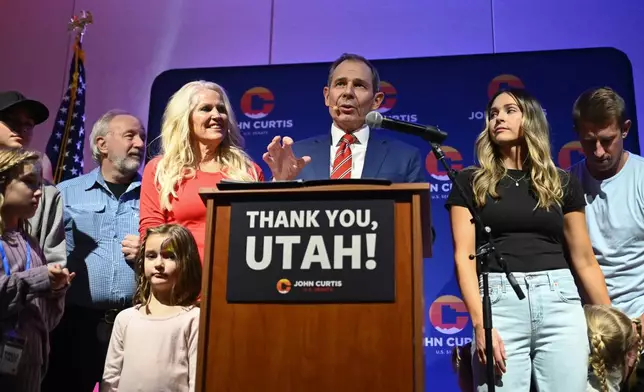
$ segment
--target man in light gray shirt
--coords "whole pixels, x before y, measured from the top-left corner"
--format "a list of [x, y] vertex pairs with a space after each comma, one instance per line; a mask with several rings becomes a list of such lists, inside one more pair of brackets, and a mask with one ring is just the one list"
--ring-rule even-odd
[[[573, 112], [574, 125], [586, 158], [571, 168], [571, 172], [578, 177], [583, 187], [587, 204], [586, 217], [589, 233], [596, 257], [604, 273], [612, 305], [624, 312], [631, 318], [644, 320], [644, 158], [625, 150], [624, 143], [632, 124], [627, 116], [624, 100], [609, 87], [586, 90], [575, 102]], [[644, 392], [644, 358], [641, 359], [637, 371], [638, 384], [630, 392]]]
[[[34, 127], [46, 121], [49, 115], [49, 110], [41, 102], [27, 98], [19, 92], [15, 91], [0, 92], [0, 148], [26, 148], [30, 143]], [[42, 195], [35, 215], [29, 220], [30, 226], [30, 233], [39, 243], [44, 253], [47, 263], [55, 263], [65, 267], [67, 259], [65, 236], [63, 221], [63, 208], [60, 193], [54, 185], [44, 181], [42, 189]]]

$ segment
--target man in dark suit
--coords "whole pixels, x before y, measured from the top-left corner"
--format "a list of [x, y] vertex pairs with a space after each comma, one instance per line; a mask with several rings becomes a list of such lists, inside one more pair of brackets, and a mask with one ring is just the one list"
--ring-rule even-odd
[[364, 57], [353, 54], [344, 54], [331, 65], [327, 84], [323, 90], [325, 102], [332, 119], [330, 132], [294, 143], [290, 137], [276, 136], [269, 145], [263, 159], [269, 166], [276, 180], [301, 180], [360, 178], [376, 178], [387, 179], [395, 183], [426, 182], [424, 166], [418, 149], [402, 142], [380, 136], [365, 124], [366, 114], [380, 106], [385, 96], [379, 90], [380, 79], [376, 68]]

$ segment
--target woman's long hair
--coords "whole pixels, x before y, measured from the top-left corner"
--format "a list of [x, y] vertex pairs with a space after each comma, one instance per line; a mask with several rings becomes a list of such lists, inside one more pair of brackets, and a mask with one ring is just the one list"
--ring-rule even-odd
[[[0, 210], [3, 207], [5, 199], [5, 191], [8, 184], [13, 180], [21, 176], [24, 169], [25, 165], [33, 165], [35, 170], [41, 171], [40, 155], [36, 152], [19, 149], [4, 148], [0, 148]], [[25, 219], [20, 219], [18, 225], [18, 230], [25, 234], [29, 234], [29, 222]], [[5, 224], [0, 213], [0, 235], [3, 235], [5, 231]]]
[[[643, 342], [642, 341], [641, 332], [634, 332], [632, 321], [622, 312], [615, 308], [607, 305], [585, 305], [584, 309], [587, 322], [587, 330], [590, 347], [590, 354], [589, 363], [601, 387], [603, 392], [609, 392], [607, 380], [609, 373], [616, 371], [624, 372], [626, 364], [626, 358], [629, 353], [634, 353], [635, 357], [633, 368], [637, 367]], [[634, 371], [631, 375], [631, 382], [634, 375]], [[623, 383], [630, 380], [622, 380]]]
[[174, 255], [177, 266], [176, 273], [179, 275], [171, 295], [173, 306], [188, 306], [197, 304], [200, 291], [201, 291], [202, 271], [201, 261], [195, 239], [187, 229], [179, 225], [173, 224], [165, 224], [160, 226], [148, 229], [142, 242], [135, 263], [135, 269], [137, 285], [133, 300], [134, 305], [148, 303], [151, 297], [151, 289], [149, 280], [145, 273], [145, 251], [147, 239], [152, 235], [160, 235], [167, 236], [161, 247]]
[[171, 197], [176, 197], [177, 188], [183, 180], [194, 176], [198, 166], [196, 153], [197, 143], [192, 134], [191, 116], [198, 103], [198, 93], [204, 89], [212, 90], [220, 94], [225, 106], [228, 117], [228, 128], [224, 137], [217, 149], [216, 160], [227, 178], [246, 181], [258, 181], [258, 174], [251, 159], [243, 150], [243, 139], [236, 120], [232, 106], [224, 89], [219, 85], [211, 82], [201, 81], [194, 81], [186, 84], [182, 87], [171, 97], [164, 112], [160, 136], [162, 149], [155, 176], [155, 183], [159, 189], [160, 197], [160, 206], [167, 211], [171, 210]]
[[554, 205], [561, 205], [564, 195], [561, 177], [562, 171], [556, 168], [551, 156], [551, 151], [548, 122], [541, 106], [536, 99], [523, 90], [515, 89], [498, 91], [490, 100], [486, 109], [486, 126], [476, 139], [476, 154], [479, 165], [475, 170], [473, 178], [473, 189], [475, 204], [479, 207], [484, 207], [488, 195], [495, 199], [499, 198], [496, 188], [499, 182], [507, 173], [499, 147], [492, 141], [491, 132], [490, 111], [494, 101], [500, 94], [507, 94], [514, 98], [523, 116], [520, 133], [523, 138], [522, 151], [527, 151], [525, 166], [529, 168], [532, 188], [537, 198], [537, 204], [535, 208], [543, 208], [548, 209]]

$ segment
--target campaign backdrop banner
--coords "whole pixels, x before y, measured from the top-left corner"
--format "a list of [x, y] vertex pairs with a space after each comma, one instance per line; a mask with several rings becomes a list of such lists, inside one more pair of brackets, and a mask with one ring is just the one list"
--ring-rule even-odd
[[228, 270], [227, 301], [232, 302], [393, 302], [395, 297], [394, 234], [394, 201], [390, 199], [374, 200], [344, 200], [245, 202], [231, 203], [231, 225]]
[[[545, 110], [551, 126], [552, 155], [556, 164], [564, 169], [584, 158], [573, 128], [572, 106], [579, 94], [590, 87], [611, 86], [625, 99], [630, 117], [634, 123], [625, 142], [628, 150], [639, 154], [638, 135], [631, 64], [621, 51], [608, 48], [588, 49], [429, 58], [380, 60], [374, 61], [382, 80], [381, 89], [386, 95], [380, 111], [384, 116], [411, 122], [437, 126], [449, 135], [442, 149], [453, 168], [459, 170], [474, 163], [474, 140], [484, 127], [484, 108], [491, 95], [505, 86], [525, 88], [539, 99]], [[170, 96], [187, 82], [201, 79], [220, 83], [228, 92], [246, 142], [246, 150], [265, 171], [268, 178], [271, 174], [261, 158], [274, 135], [291, 136], [295, 141], [330, 132], [331, 119], [322, 94], [328, 75], [329, 63], [306, 64], [170, 70], [158, 76], [152, 87], [148, 128], [149, 140], [154, 140], [159, 134], [162, 114]], [[458, 388], [451, 366], [450, 354], [455, 346], [470, 342], [472, 335], [471, 324], [454, 275], [453, 252], [448, 214], [443, 204], [452, 187], [447, 175], [423, 140], [409, 135], [377, 131], [417, 146], [425, 158], [427, 180], [431, 184], [432, 220], [437, 236], [433, 249], [433, 258], [425, 260], [424, 274], [426, 379], [427, 391], [457, 392]], [[154, 142], [148, 151], [152, 156], [158, 151]]]

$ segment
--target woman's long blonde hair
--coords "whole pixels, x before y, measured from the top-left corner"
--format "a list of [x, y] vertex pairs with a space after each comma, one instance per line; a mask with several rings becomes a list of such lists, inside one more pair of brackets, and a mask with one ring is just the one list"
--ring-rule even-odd
[[479, 165], [475, 170], [473, 178], [473, 189], [475, 204], [479, 207], [484, 207], [488, 195], [495, 199], [499, 198], [496, 188], [501, 179], [507, 174], [507, 170], [503, 164], [503, 158], [497, 145], [492, 141], [491, 132], [490, 112], [494, 101], [500, 94], [507, 94], [514, 98], [523, 116], [520, 133], [523, 137], [523, 148], [527, 147], [527, 154], [524, 166], [529, 167], [532, 188], [537, 198], [538, 203], [535, 208], [543, 208], [548, 209], [554, 205], [562, 205], [564, 194], [560, 175], [564, 173], [556, 167], [551, 156], [551, 151], [548, 122], [541, 106], [536, 99], [523, 90], [515, 89], [510, 89], [497, 92], [490, 100], [486, 109], [486, 126], [476, 139], [476, 155]]
[[[615, 308], [608, 305], [585, 305], [584, 309], [587, 323], [587, 330], [590, 347], [590, 354], [589, 363], [602, 388], [602, 392], [609, 392], [607, 379], [610, 372], [618, 370], [623, 372], [626, 365], [626, 358], [629, 353], [633, 352], [635, 356], [634, 368], [636, 369], [642, 349], [641, 325], [638, 332], [633, 331], [633, 322], [639, 322], [639, 320], [631, 320], [622, 312]], [[633, 376], [633, 371], [630, 382], [634, 381]], [[621, 380], [625, 382], [630, 380]]]
[[198, 166], [196, 153], [197, 143], [193, 136], [191, 116], [198, 103], [198, 94], [200, 90], [207, 89], [212, 90], [220, 94], [225, 106], [228, 117], [228, 129], [226, 135], [217, 149], [216, 161], [225, 173], [226, 178], [247, 181], [258, 181], [258, 174], [251, 159], [243, 150], [243, 138], [240, 132], [230, 101], [223, 87], [215, 83], [204, 81], [194, 81], [186, 84], [182, 87], [171, 97], [164, 112], [160, 136], [162, 149], [155, 176], [155, 183], [159, 189], [161, 207], [167, 210], [171, 210], [171, 197], [177, 197], [176, 191], [181, 182], [186, 178], [194, 177]]
[[[4, 195], [7, 185], [14, 179], [21, 176], [21, 170], [24, 170], [25, 165], [33, 165], [35, 170], [41, 171], [40, 154], [36, 152], [20, 149], [4, 148], [0, 148], [0, 210], [3, 207], [5, 199]], [[29, 222], [25, 219], [19, 219], [18, 229], [26, 235], [29, 231]], [[5, 224], [0, 213], [0, 235], [5, 234]]]

